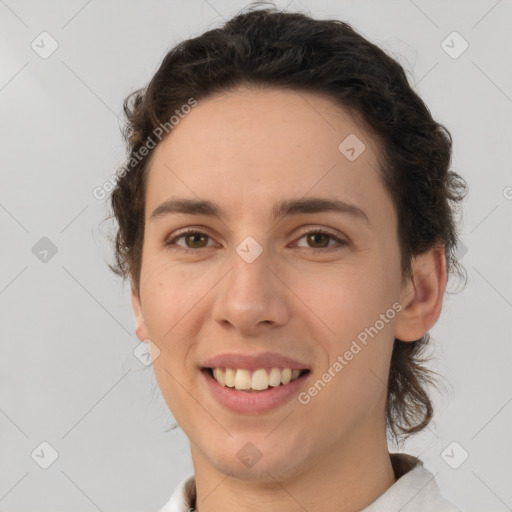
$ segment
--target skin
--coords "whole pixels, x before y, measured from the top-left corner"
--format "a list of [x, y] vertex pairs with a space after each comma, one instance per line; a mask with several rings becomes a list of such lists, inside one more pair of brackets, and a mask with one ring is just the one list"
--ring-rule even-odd
[[[394, 337], [406, 341], [417, 340], [438, 321], [447, 278], [444, 248], [436, 247], [413, 260], [414, 279], [401, 286], [396, 210], [379, 177], [378, 148], [370, 135], [349, 114], [326, 97], [309, 93], [268, 89], [256, 90], [241, 88], [202, 100], [155, 149], [151, 158], [146, 195], [145, 228], [140, 285], [131, 287], [138, 339], [152, 343], [155, 375], [167, 404], [190, 441], [198, 495], [197, 508], [200, 512], [247, 510], [288, 511], [303, 509], [319, 511], [358, 511], [372, 502], [395, 482], [385, 438], [386, 385]], [[199, 371], [202, 362], [218, 353], [275, 351], [307, 363], [313, 372], [300, 390], [306, 390], [345, 352], [359, 333], [376, 322], [397, 301], [404, 308], [305, 406], [294, 400], [258, 416], [231, 412], [214, 401]], [[304, 197], [338, 198], [356, 205], [366, 213], [369, 222], [336, 212], [290, 215], [275, 222], [270, 209], [277, 200]], [[169, 198], [209, 199], [227, 211], [226, 219], [175, 213], [149, 220], [154, 209]], [[349, 134], [355, 134], [367, 148], [355, 161], [349, 161], [337, 148]], [[249, 235], [264, 249], [256, 260], [248, 264], [235, 249]], [[178, 229], [192, 226], [209, 236], [203, 239], [182, 237], [173, 243], [189, 252], [177, 252], [165, 244]], [[242, 464], [236, 454], [247, 443], [254, 444], [263, 456], [251, 469]], [[325, 228], [348, 244], [342, 245], [329, 237], [304, 237], [304, 228]]]

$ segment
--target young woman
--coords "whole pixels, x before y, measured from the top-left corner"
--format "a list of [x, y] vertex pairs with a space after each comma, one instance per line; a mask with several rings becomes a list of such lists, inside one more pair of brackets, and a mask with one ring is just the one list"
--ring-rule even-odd
[[431, 380], [419, 357], [439, 316], [449, 273], [460, 269], [454, 253], [458, 238], [453, 213], [464, 194], [464, 181], [449, 169], [452, 142], [448, 130], [433, 120], [425, 104], [410, 87], [401, 65], [340, 20], [317, 21], [303, 14], [251, 7], [217, 29], [183, 42], [168, 53], [149, 85], [126, 98], [128, 158], [112, 194], [112, 211], [118, 223], [115, 270], [131, 282], [137, 338], [150, 344], [158, 383], [174, 418], [189, 438], [195, 474], [185, 477], [161, 511], [216, 510], [415, 512], [459, 510], [442, 498], [433, 476], [416, 457], [388, 452], [387, 437], [415, 434], [427, 426], [434, 412], [426, 389]]

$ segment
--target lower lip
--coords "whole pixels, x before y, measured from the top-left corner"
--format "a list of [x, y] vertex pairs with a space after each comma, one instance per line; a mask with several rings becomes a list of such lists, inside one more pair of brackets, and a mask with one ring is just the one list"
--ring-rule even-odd
[[257, 414], [269, 411], [287, 402], [299, 393], [298, 391], [311, 372], [296, 379], [287, 384], [274, 387], [269, 387], [266, 391], [251, 392], [237, 391], [233, 388], [221, 385], [210, 375], [208, 371], [204, 370], [201, 372], [206, 380], [207, 385], [218, 402], [226, 408], [238, 413]]

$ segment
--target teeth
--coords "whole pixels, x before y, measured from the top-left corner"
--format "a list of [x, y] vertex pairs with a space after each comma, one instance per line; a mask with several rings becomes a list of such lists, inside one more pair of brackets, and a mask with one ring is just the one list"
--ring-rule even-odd
[[[234, 387], [235, 385], [234, 380], [235, 382], [235, 370], [227, 368], [224, 374], [224, 382], [225, 386], [230, 387]], [[220, 372], [222, 372], [223, 371], [219, 368], [216, 369]]]
[[251, 388], [251, 377], [249, 371], [242, 369], [237, 369], [234, 381], [234, 385], [235, 389], [242, 390]]
[[269, 385], [273, 387], [279, 386], [281, 383], [281, 372], [279, 368], [272, 368], [270, 372], [269, 379]]
[[265, 369], [259, 369], [255, 371], [252, 376], [251, 388], [255, 390], [264, 390], [268, 388], [269, 384], [269, 379], [267, 373]]
[[284, 385], [288, 384], [291, 380], [292, 373], [291, 369], [287, 368], [286, 368], [282, 370], [281, 375], [281, 383]]
[[300, 370], [292, 370], [289, 368], [279, 369], [281, 368], [271, 368], [269, 374], [265, 368], [254, 370], [251, 375], [250, 371], [245, 369], [219, 368], [213, 368], [213, 376], [221, 385], [240, 390], [255, 390], [259, 391], [268, 389], [268, 387], [276, 387], [281, 384], [285, 385], [298, 378], [300, 374]]
[[213, 368], [213, 373], [216, 380], [223, 386], [225, 385], [225, 381], [224, 374], [219, 368], [215, 368], [214, 370]]

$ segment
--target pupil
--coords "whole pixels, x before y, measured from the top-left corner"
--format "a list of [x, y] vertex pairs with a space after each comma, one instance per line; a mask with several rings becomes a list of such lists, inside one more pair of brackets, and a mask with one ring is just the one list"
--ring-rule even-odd
[[[311, 242], [312, 240], [313, 244], [317, 242], [317, 237], [324, 237], [324, 240], [326, 240], [328, 244], [327, 235], [321, 233], [317, 233], [315, 234], [311, 234], [310, 233], [309, 238]], [[325, 248], [326, 244], [324, 244], [320, 246]]]
[[[308, 235], [309, 241], [314, 244], [319, 243], [321, 247], [326, 247], [326, 243], [322, 244], [322, 238], [328, 245], [328, 236], [324, 234], [320, 233], [315, 233]], [[197, 233], [189, 234], [187, 238], [190, 242], [192, 239], [192, 244], [200, 243], [202, 238], [204, 242], [204, 235]], [[320, 238], [320, 241], [317, 239]]]
[[188, 237], [189, 242], [192, 238], [192, 242], [193, 244], [197, 242], [197, 238], [201, 239], [202, 237], [204, 240], [204, 235], [197, 233], [193, 233], [195, 234], [189, 234]]

